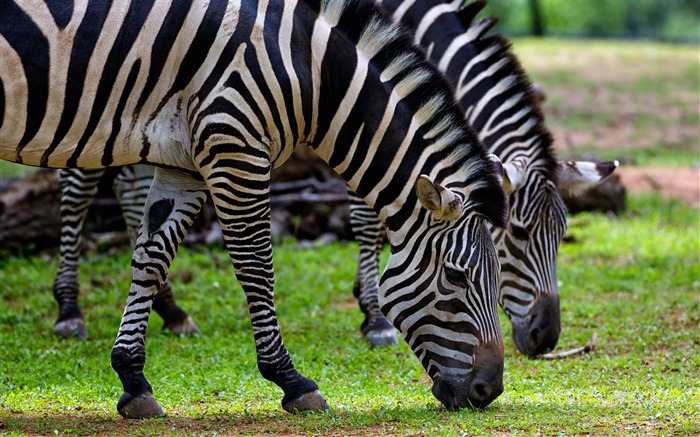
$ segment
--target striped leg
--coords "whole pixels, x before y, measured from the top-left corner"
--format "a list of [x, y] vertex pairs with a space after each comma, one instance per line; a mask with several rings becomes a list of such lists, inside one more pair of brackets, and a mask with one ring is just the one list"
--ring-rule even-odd
[[382, 225], [376, 213], [358, 196], [349, 189], [350, 199], [351, 223], [355, 238], [359, 245], [358, 267], [353, 292], [365, 317], [361, 325], [361, 331], [371, 347], [398, 345], [397, 331], [381, 312], [378, 301], [379, 254], [383, 245]]
[[[114, 191], [119, 201], [133, 247], [137, 237], [146, 199], [152, 182], [155, 168], [147, 165], [132, 165], [124, 168], [114, 180]], [[160, 288], [153, 303], [153, 310], [164, 319], [163, 329], [179, 335], [186, 335], [199, 333], [199, 329], [186, 311], [179, 307], [175, 301], [170, 283], [166, 280]]]
[[164, 415], [162, 410], [152, 395], [152, 390], [143, 373], [145, 362], [145, 349], [144, 345], [147, 325], [152, 304], [159, 287], [167, 277], [169, 267], [176, 254], [177, 248], [191, 226], [206, 199], [206, 185], [191, 175], [168, 169], [157, 169], [153, 183], [147, 199], [142, 222], [132, 260], [132, 284], [119, 331], [111, 355], [111, 363], [122, 383], [124, 392], [117, 405], [118, 412], [123, 416], [129, 418], [144, 418]]
[[82, 314], [78, 304], [79, 287], [78, 278], [78, 261], [80, 253], [81, 234], [89, 206], [97, 193], [99, 181], [105, 173], [104, 169], [81, 170], [65, 169], [59, 172], [59, 181], [61, 188], [61, 200], [60, 209], [61, 213], [60, 254], [59, 265], [53, 288], [54, 297], [59, 307], [59, 314], [58, 319], [54, 326], [54, 332], [64, 337], [87, 338], [87, 332]]
[[[78, 302], [79, 290], [78, 272], [79, 268], [78, 262], [81, 249], [81, 236], [89, 207], [97, 192], [99, 183], [106, 173], [105, 169], [64, 169], [59, 172], [59, 180], [61, 188], [61, 207], [60, 256], [58, 272], [54, 284], [54, 296], [59, 306], [59, 316], [54, 328], [55, 333], [64, 337], [86, 338], [88, 334]], [[114, 180], [114, 191], [120, 203], [131, 241], [133, 247], [136, 240], [145, 202], [153, 177], [154, 167], [138, 165], [124, 167]], [[190, 316], [175, 303], [170, 284], [166, 281], [157, 295], [153, 305], [154, 310], [164, 319], [164, 328], [176, 334], [192, 334], [200, 332]]]
[[227, 164], [235, 168], [249, 169], [258, 164], [254, 172], [213, 171], [208, 181], [226, 245], [235, 269], [236, 276], [246, 295], [256, 347], [258, 368], [263, 377], [277, 384], [284, 392], [282, 406], [287, 412], [328, 410], [329, 406], [319, 391], [316, 383], [298, 373], [294, 367], [290, 356], [283, 343], [273, 301], [274, 276], [270, 224], [269, 183], [269, 159], [256, 163], [251, 159], [245, 162], [236, 163], [230, 160]]

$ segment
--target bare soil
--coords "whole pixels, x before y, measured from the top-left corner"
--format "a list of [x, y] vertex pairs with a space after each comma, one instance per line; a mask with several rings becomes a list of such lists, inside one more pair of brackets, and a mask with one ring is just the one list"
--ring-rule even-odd
[[627, 167], [623, 166], [615, 170], [621, 178], [622, 183], [630, 193], [656, 192], [665, 198], [674, 198], [694, 207], [700, 209], [700, 169], [696, 168], [658, 167]]

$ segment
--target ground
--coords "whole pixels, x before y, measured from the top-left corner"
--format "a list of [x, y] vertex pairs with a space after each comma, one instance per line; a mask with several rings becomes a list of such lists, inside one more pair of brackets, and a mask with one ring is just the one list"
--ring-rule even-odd
[[657, 192], [664, 198], [676, 198], [696, 208], [700, 208], [700, 170], [696, 167], [655, 167], [646, 166], [642, 167], [623, 167], [618, 170], [623, 185], [627, 188], [628, 192], [636, 194], [650, 191]]
[[629, 193], [655, 191], [668, 198], [677, 198], [700, 209], [700, 72], [697, 47], [692, 47], [598, 41], [567, 41], [565, 51], [560, 40], [516, 40], [514, 47], [528, 73], [545, 91], [547, 98], [544, 107], [547, 125], [552, 132], [559, 155], [565, 158], [586, 158], [590, 156], [620, 160], [622, 165], [617, 171]]

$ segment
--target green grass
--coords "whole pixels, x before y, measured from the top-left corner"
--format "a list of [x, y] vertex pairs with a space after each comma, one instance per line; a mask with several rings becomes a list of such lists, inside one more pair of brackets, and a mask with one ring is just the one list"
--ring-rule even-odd
[[35, 170], [35, 167], [28, 166], [0, 160], [0, 179], [7, 179], [15, 177], [24, 175]]
[[[430, 382], [416, 358], [403, 341], [398, 348], [369, 350], [357, 330], [362, 318], [351, 295], [357, 249], [355, 243], [300, 250], [289, 244], [275, 248], [277, 306], [285, 341], [299, 371], [316, 380], [333, 409], [331, 413], [293, 416], [280, 409], [281, 390], [259, 376], [243, 292], [235, 281], [226, 253], [219, 247], [182, 250], [173, 267], [174, 293], [198, 323], [203, 334], [190, 339], [160, 333], [162, 321], [153, 315], [147, 344], [148, 356], [146, 374], [168, 415], [165, 419], [131, 422], [119, 418], [114, 408], [122, 389], [109, 364], [109, 353], [118, 325], [129, 280], [127, 250], [114, 257], [89, 254], [82, 265], [82, 301], [90, 335], [88, 341], [62, 340], [51, 334], [56, 310], [50, 290], [57, 256], [1, 257], [2, 305], [0, 311], [0, 431], [15, 435], [166, 435], [493, 435], [616, 434], [689, 435], [700, 433], [700, 397], [697, 392], [700, 363], [698, 330], [700, 323], [700, 215], [697, 210], [653, 197], [631, 198], [629, 211], [614, 220], [594, 213], [573, 217], [569, 230], [576, 242], [561, 246], [559, 270], [563, 330], [559, 346], [562, 350], [584, 345], [595, 331], [600, 337], [595, 353], [554, 361], [534, 360], [518, 355], [510, 338], [510, 326], [502, 316], [506, 344], [505, 393], [484, 411], [445, 412], [430, 393]], [[193, 271], [192, 282], [183, 284], [176, 271]]]

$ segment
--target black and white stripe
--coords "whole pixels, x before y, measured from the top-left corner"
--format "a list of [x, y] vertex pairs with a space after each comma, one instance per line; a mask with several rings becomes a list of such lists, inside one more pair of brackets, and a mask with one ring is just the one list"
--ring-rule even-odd
[[394, 325], [400, 329], [434, 381], [433, 393], [446, 407], [485, 406], [502, 392], [503, 348], [496, 310], [498, 258], [485, 223], [506, 224], [505, 198], [496, 169], [472, 132], [464, 126], [448, 85], [398, 29], [379, 18], [372, 3], [331, 0], [325, 2], [266, 0], [256, 2], [136, 0], [108, 5], [98, 1], [83, 1], [61, 11], [61, 21], [52, 6], [8, 2], [2, 17], [2, 116], [0, 152], [1, 159], [52, 167], [99, 167], [146, 163], [158, 166], [146, 204], [132, 262], [133, 280], [111, 361], [125, 388], [117, 410], [126, 417], [145, 417], [163, 414], [143, 374], [145, 330], [153, 299], [181, 242], [210, 191], [237, 276], [247, 296], [261, 373], [284, 389], [283, 407], [288, 410], [316, 410], [328, 407], [315, 383], [296, 372], [280, 335], [273, 300], [273, 273], [269, 217], [269, 179], [271, 169], [284, 161], [298, 143], [313, 147], [377, 213], [388, 230], [392, 251], [379, 291], [379, 303]]
[[[495, 21], [489, 18], [476, 20], [485, 2], [474, 2], [462, 8], [461, 1], [447, 3], [436, 0], [380, 0], [382, 5], [393, 20], [413, 32], [415, 43], [425, 48], [431, 60], [454, 85], [457, 98], [467, 120], [489, 151], [499, 157], [504, 167], [504, 186], [510, 195], [510, 228], [493, 230], [502, 266], [499, 302], [513, 324], [513, 337], [519, 350], [533, 356], [555, 347], [560, 332], [559, 301], [556, 274], [556, 253], [566, 227], [565, 209], [559, 193], [559, 186], [575, 191], [581, 191], [610, 174], [617, 164], [609, 163], [600, 165], [584, 162], [557, 163], [552, 148], [552, 137], [544, 125], [544, 119], [532, 96], [531, 85], [506, 41], [498, 35], [488, 35]], [[352, 222], [360, 247], [355, 294], [366, 317], [361, 330], [372, 345], [393, 344], [392, 331], [380, 315], [374, 312], [376, 288], [367, 277], [377, 270], [377, 244], [381, 244], [381, 235], [375, 231], [378, 223], [365, 206], [355, 201], [352, 205]]]
[[[79, 289], [78, 274], [82, 232], [89, 208], [97, 192], [99, 182], [107, 173], [105, 169], [73, 169], [59, 170], [59, 181], [61, 189], [61, 222], [59, 264], [53, 287], [53, 293], [59, 307], [59, 315], [54, 327], [54, 332], [64, 337], [75, 337], [84, 338], [88, 336], [82, 312], [78, 304]], [[118, 175], [110, 174], [109, 178], [114, 177], [113, 187], [122, 211], [132, 245], [135, 243], [146, 200], [154, 174], [154, 168], [146, 165], [135, 165], [113, 169]], [[176, 334], [192, 334], [198, 332], [198, 328], [189, 315], [175, 303], [169, 282], [166, 280], [160, 288], [152, 307], [164, 319], [164, 328]]]

